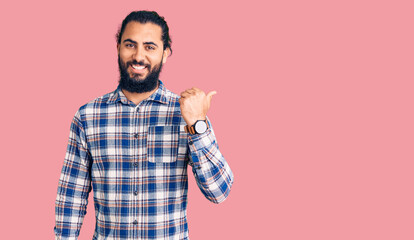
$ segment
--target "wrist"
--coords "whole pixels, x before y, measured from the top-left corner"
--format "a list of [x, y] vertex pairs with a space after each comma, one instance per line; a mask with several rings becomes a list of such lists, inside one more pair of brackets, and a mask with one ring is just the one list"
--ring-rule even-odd
[[193, 126], [196, 122], [200, 120], [202, 121], [206, 121], [206, 117], [200, 117], [198, 118], [184, 119], [187, 125], [189, 126]]

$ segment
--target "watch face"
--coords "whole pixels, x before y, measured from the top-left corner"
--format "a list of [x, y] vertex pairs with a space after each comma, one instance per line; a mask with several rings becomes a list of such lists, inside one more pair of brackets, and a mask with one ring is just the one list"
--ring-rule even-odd
[[207, 129], [207, 124], [203, 121], [200, 121], [196, 122], [196, 123], [194, 127], [196, 132], [199, 133], [204, 133]]

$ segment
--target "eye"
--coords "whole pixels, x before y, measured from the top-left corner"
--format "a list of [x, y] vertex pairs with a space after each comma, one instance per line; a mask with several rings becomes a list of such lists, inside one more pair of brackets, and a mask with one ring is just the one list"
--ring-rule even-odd
[[155, 50], [155, 47], [151, 45], [147, 45], [146, 48], [148, 50]]
[[127, 43], [124, 45], [128, 48], [134, 48], [135, 46], [135, 45], [130, 43]]

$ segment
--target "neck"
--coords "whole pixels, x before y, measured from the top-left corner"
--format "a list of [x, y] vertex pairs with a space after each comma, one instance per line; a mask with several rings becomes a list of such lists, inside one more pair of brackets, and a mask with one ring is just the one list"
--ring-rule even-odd
[[155, 89], [148, 92], [141, 93], [131, 92], [130, 92], [124, 89], [121, 89], [124, 94], [125, 95], [127, 99], [131, 101], [137, 105], [142, 101], [146, 99], [154, 93], [158, 88], [158, 85]]

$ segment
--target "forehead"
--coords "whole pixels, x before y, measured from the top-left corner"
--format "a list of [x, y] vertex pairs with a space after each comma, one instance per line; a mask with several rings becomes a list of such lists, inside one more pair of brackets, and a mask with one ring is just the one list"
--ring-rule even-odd
[[144, 42], [149, 41], [158, 42], [162, 42], [162, 31], [161, 27], [153, 23], [148, 22], [143, 24], [138, 22], [132, 21], [126, 25], [124, 32], [122, 36], [121, 42], [125, 40], [125, 39], [129, 39], [133, 40], [137, 42]]

